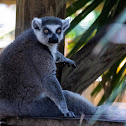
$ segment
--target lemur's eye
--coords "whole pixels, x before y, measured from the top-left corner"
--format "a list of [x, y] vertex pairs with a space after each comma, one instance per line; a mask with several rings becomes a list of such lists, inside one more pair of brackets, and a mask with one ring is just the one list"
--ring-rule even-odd
[[45, 28], [44, 33], [48, 34], [50, 32], [48, 31], [50, 30], [46, 29]]
[[58, 28], [56, 31], [56, 33], [60, 34], [61, 32], [61, 28]]
[[45, 27], [43, 30], [44, 33], [47, 34], [51, 34], [51, 31], [47, 28]]

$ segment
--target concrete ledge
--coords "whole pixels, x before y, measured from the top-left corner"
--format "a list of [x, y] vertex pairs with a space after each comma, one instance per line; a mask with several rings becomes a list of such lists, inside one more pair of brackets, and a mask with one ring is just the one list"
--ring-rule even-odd
[[[89, 117], [85, 117], [85, 119], [84, 119], [82, 124], [80, 124], [80, 118], [33, 118], [29, 117], [31, 118], [27, 117], [8, 117], [6, 120], [2, 121], [1, 122], [1, 126], [5, 126], [3, 125], [10, 126], [92, 126], [88, 124], [88, 120], [90, 119]], [[93, 126], [124, 126], [125, 122], [126, 121], [119, 121], [107, 120], [103, 119], [102, 121], [102, 119], [98, 119]]]

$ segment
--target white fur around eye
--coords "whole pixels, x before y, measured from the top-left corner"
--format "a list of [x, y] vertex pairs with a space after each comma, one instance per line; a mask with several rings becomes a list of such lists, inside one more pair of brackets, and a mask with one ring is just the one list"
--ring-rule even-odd
[[46, 27], [52, 31], [54, 34], [56, 32], [57, 28], [61, 27], [59, 26], [61, 25], [46, 25]]

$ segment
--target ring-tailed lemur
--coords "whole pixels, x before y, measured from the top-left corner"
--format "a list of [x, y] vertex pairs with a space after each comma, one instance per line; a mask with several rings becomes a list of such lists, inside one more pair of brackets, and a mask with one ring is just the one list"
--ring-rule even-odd
[[[55, 62], [64, 62], [69, 64], [75, 67], [75, 65], [74, 61], [64, 57], [61, 53], [57, 51], [57, 46], [58, 44], [63, 38], [65, 30], [69, 27], [69, 20], [62, 20], [58, 18], [52, 17], [45, 17], [43, 18], [34, 18], [32, 22], [32, 28], [26, 31], [18, 37], [16, 38], [14, 42], [7, 47], [2, 53], [0, 56], [0, 99], [3, 101], [7, 101], [7, 105], [11, 107], [17, 108], [17, 110], [12, 109], [14, 111], [10, 114], [17, 115], [30, 115], [34, 116], [35, 115], [30, 112], [37, 114], [34, 110], [30, 111], [27, 107], [31, 104], [35, 103], [43, 98], [43, 96], [50, 98], [61, 112], [64, 116], [68, 116], [73, 117], [74, 113], [68, 110], [65, 98], [63, 92], [59, 83], [56, 77], [56, 69]], [[0, 114], [4, 114], [4, 109], [0, 110]], [[10, 108], [8, 106], [8, 108], [6, 111]]]
[[55, 17], [45, 17], [41, 18], [34, 18], [32, 22], [32, 28], [26, 31], [16, 38], [14, 42], [7, 47], [0, 55], [0, 117], [13, 116], [18, 116], [55, 117], [63, 116], [68, 117], [80, 116], [82, 113], [90, 115], [94, 114], [99, 107], [92, 105], [89, 101], [77, 94], [69, 91], [62, 90], [61, 86], [56, 77], [56, 67], [55, 62], [65, 62], [75, 66], [75, 64], [72, 60], [65, 58], [62, 54], [57, 51], [57, 44], [63, 39], [63, 35], [65, 31], [69, 26], [69, 21], [60, 19]]

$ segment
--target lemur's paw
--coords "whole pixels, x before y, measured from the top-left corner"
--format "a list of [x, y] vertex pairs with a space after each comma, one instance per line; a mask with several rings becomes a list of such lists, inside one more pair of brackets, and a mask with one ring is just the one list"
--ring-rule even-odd
[[71, 66], [74, 68], [76, 68], [76, 65], [74, 61], [71, 61]]
[[75, 116], [74, 112], [70, 111], [69, 112], [64, 114], [64, 118], [65, 117], [75, 118]]
[[65, 62], [63, 63], [68, 65], [68, 67], [70, 67], [76, 68], [76, 65], [74, 61], [69, 59], [67, 62]]

